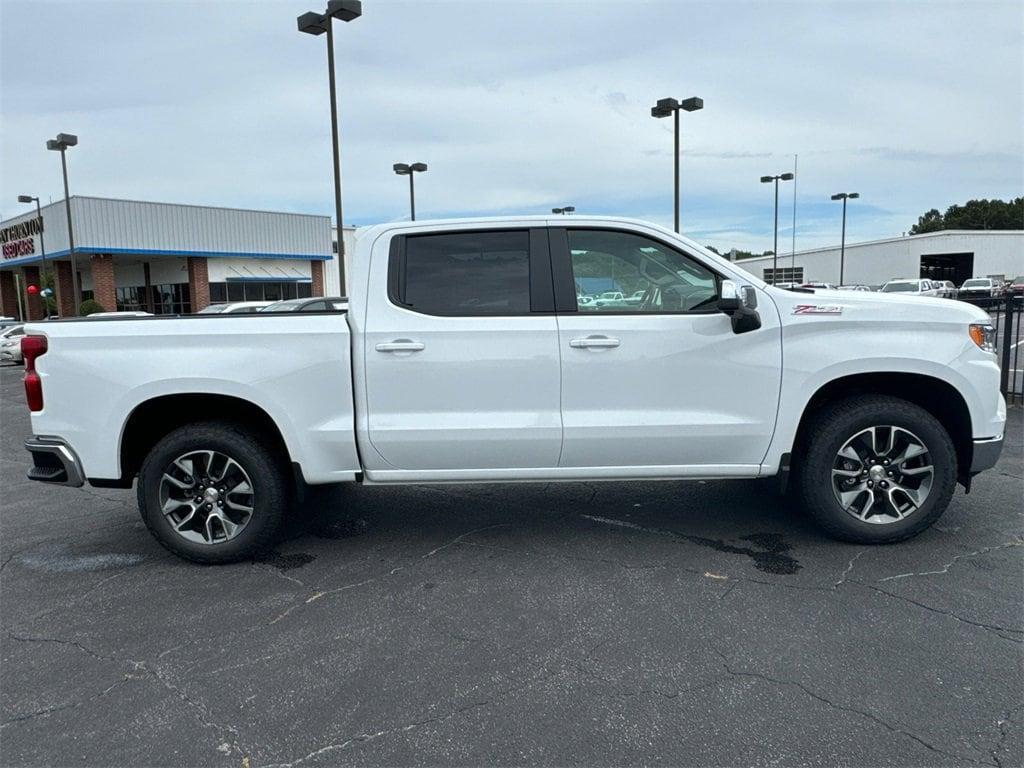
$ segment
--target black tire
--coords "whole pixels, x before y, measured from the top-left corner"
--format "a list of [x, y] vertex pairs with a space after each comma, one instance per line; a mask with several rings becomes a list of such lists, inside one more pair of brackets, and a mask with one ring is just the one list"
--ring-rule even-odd
[[[152, 534], [166, 549], [183, 558], [203, 564], [223, 564], [249, 559], [265, 551], [277, 542], [282, 522], [289, 505], [290, 489], [285, 458], [272, 450], [254, 433], [235, 423], [222, 421], [207, 421], [186, 425], [169, 433], [155, 445], [142, 464], [137, 485], [138, 504], [144, 522]], [[188, 540], [177, 532], [171, 522], [161, 511], [160, 488], [164, 473], [177, 458], [192, 451], [214, 450], [233, 459], [247, 474], [253, 490], [252, 512], [244, 526], [232, 539], [210, 543], [201, 543]]]
[[[806, 510], [830, 536], [845, 541], [864, 544], [896, 543], [915, 536], [933, 524], [946, 510], [955, 489], [957, 474], [957, 458], [955, 448], [949, 434], [932, 414], [911, 402], [893, 396], [867, 395], [828, 403], [815, 415], [804, 431], [796, 467], [796, 490]], [[934, 472], [931, 487], [922, 505], [900, 520], [881, 524], [865, 522], [845, 510], [834, 493], [832, 472], [838, 453], [853, 435], [872, 426], [893, 426], [908, 430], [918, 437], [927, 449]]]

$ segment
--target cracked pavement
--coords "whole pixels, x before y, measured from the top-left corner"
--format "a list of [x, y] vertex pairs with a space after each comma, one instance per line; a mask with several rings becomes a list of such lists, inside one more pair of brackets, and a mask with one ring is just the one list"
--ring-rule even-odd
[[191, 565], [166, 554], [145, 531], [130, 491], [47, 487], [25, 480], [28, 459], [20, 444], [30, 431], [17, 369], [0, 367], [0, 764], [89, 766], [564, 765], [685, 765], [1018, 766], [1024, 764], [1024, 541], [1021, 408], [1012, 409], [1008, 441], [998, 468], [978, 478], [970, 496], [959, 489], [939, 525], [912, 541], [889, 547], [852, 547], [826, 539], [766, 482], [627, 483], [333, 489], [314, 493], [279, 549], [257, 562], [217, 568]]

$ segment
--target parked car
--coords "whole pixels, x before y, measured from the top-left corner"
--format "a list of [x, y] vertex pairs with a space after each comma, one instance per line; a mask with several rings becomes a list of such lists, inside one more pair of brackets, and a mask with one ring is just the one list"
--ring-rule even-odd
[[932, 280], [932, 284], [937, 289], [939, 297], [953, 299], [957, 298], [958, 293], [958, 289], [954, 283], [950, 280]]
[[0, 362], [10, 362], [18, 364], [23, 362], [20, 343], [25, 332], [23, 325], [11, 325], [0, 330]]
[[1009, 284], [1006, 289], [1006, 293], [1011, 296], [1017, 297], [1020, 296], [1024, 296], [1024, 275], [1021, 275], [1014, 278]]
[[239, 302], [232, 302], [211, 304], [194, 314], [224, 314], [253, 313], [259, 311], [274, 302], [266, 301], [243, 301]]
[[817, 281], [809, 281], [802, 283], [800, 287], [807, 289], [815, 289], [832, 290], [836, 287], [829, 283]]
[[872, 290], [869, 286], [861, 284], [851, 284], [849, 285], [844, 285], [838, 286], [837, 290], [844, 291], [863, 291], [868, 292]]
[[259, 310], [261, 312], [311, 312], [348, 309], [348, 299], [344, 297], [313, 297], [309, 298], [285, 300], [272, 303]]
[[17, 318], [5, 316], [0, 316], [0, 330], [8, 328], [15, 325], [21, 325], [22, 321], [18, 320]]
[[[142, 519], [163, 546], [186, 559], [210, 563], [243, 560], [274, 544], [287, 524], [290, 499], [302, 500], [304, 485], [739, 478], [777, 477], [781, 487], [793, 483], [804, 506], [830, 535], [863, 544], [901, 541], [926, 529], [943, 513], [957, 484], [994, 465], [1001, 451], [1006, 415], [989, 316], [975, 306], [860, 293], [833, 296], [778, 290], [671, 230], [626, 218], [573, 216], [558, 222], [558, 237], [547, 237], [547, 217], [390, 223], [364, 229], [352, 256], [350, 311], [197, 318], [160, 317], [104, 323], [71, 320], [26, 325], [24, 386], [32, 423], [30, 479], [73, 486], [130, 487], [135, 483]], [[573, 276], [648, 282], [652, 297], [638, 308], [579, 311]]]
[[86, 316], [87, 319], [97, 319], [123, 317], [143, 317], [152, 316], [152, 313], [144, 311], [102, 311], [92, 313]]
[[965, 281], [960, 288], [959, 293], [959, 298], [993, 298], [1000, 295], [1000, 287], [992, 278], [973, 278]]
[[901, 278], [891, 280], [882, 286], [880, 293], [896, 293], [921, 296], [938, 296], [939, 292], [930, 280], [926, 279], [914, 279]]

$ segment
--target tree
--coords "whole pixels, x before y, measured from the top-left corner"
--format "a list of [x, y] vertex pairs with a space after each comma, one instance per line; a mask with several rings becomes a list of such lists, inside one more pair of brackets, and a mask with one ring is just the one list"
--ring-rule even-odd
[[958, 229], [969, 230], [1009, 230], [1024, 229], [1024, 197], [1018, 197], [1008, 202], [996, 199], [969, 200], [963, 205], [951, 205], [943, 215], [936, 209], [932, 209], [918, 219], [918, 223], [909, 230], [911, 235], [929, 232]]

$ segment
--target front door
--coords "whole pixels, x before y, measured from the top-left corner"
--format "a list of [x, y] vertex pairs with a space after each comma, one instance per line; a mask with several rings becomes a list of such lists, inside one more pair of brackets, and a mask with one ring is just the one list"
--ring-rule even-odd
[[[552, 231], [551, 241], [559, 301], [559, 331], [562, 366], [563, 447], [560, 464], [567, 467], [677, 467], [665, 474], [701, 474], [705, 468], [715, 467], [713, 474], [750, 475], [761, 462], [773, 435], [781, 378], [781, 343], [779, 322], [773, 306], [762, 306], [762, 328], [746, 333], [734, 334], [729, 317], [716, 309], [721, 278], [711, 267], [656, 237], [618, 229], [570, 228]], [[563, 312], [565, 296], [576, 295], [576, 311]]]
[[[546, 231], [522, 228], [429, 233], [395, 237], [387, 261], [388, 296], [374, 296], [368, 303], [364, 338], [368, 439], [376, 455], [362, 456], [369, 470], [388, 471], [465, 470], [466, 478], [500, 476], [500, 470], [557, 466], [561, 443], [560, 372], [557, 324], [554, 313]], [[384, 286], [383, 274], [384, 262], [374, 260], [370, 286]]]

